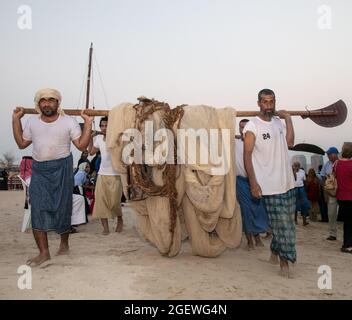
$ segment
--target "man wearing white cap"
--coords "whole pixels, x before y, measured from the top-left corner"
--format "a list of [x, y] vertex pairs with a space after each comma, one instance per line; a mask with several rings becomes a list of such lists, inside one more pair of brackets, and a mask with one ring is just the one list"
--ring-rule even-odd
[[26, 261], [28, 265], [39, 265], [50, 258], [47, 235], [47, 231], [55, 231], [62, 236], [58, 254], [67, 254], [69, 249], [68, 239], [71, 226], [73, 179], [73, 166], [72, 155], [70, 151], [71, 141], [81, 151], [85, 150], [89, 142], [93, 118], [86, 115], [82, 111], [81, 115], [84, 120], [83, 134], [79, 125], [75, 119], [64, 114], [60, 108], [61, 98], [60, 92], [54, 89], [42, 89], [37, 92], [34, 99], [35, 107], [39, 115], [31, 116], [27, 121], [23, 131], [20, 119], [24, 116], [24, 109], [18, 106], [13, 113], [13, 135], [19, 148], [24, 149], [33, 143], [33, 153], [32, 176], [29, 192], [31, 203], [31, 215], [33, 234], [40, 252], [39, 255]]

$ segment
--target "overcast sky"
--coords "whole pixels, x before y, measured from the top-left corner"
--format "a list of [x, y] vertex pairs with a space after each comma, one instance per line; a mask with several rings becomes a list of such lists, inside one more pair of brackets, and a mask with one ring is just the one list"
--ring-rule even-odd
[[[94, 41], [95, 57], [98, 63], [94, 65], [94, 103], [96, 108], [110, 108], [122, 102], [136, 102], [136, 98], [141, 95], [168, 102], [172, 106], [183, 104], [207, 104], [215, 107], [232, 106], [240, 110], [256, 110], [257, 91], [265, 87], [272, 88], [277, 94], [277, 109], [302, 110], [307, 106], [312, 109], [324, 107], [340, 99], [345, 101], [351, 114], [352, 93], [352, 0], [301, 0], [295, 1], [261, 0], [242, 1], [228, 0], [113, 0], [98, 1], [88, 0], [62, 1], [42, 0], [2, 0], [0, 14], [0, 106], [1, 134], [0, 155], [6, 152], [13, 152], [18, 161], [22, 155], [31, 154], [31, 149], [19, 151], [12, 137], [11, 120], [12, 109], [17, 105], [33, 107], [33, 96], [38, 89], [45, 87], [54, 87], [62, 92], [64, 107], [82, 107], [82, 83], [86, 73], [89, 44]], [[295, 118], [296, 143], [306, 142], [316, 144], [325, 149], [331, 146], [341, 147], [343, 141], [352, 141], [351, 118], [350, 113], [345, 123], [337, 128], [325, 129], [309, 121]], [[29, 26], [26, 11], [18, 11], [21, 5], [27, 5], [31, 10], [31, 29], [22, 29]], [[98, 69], [103, 82], [101, 86]]]

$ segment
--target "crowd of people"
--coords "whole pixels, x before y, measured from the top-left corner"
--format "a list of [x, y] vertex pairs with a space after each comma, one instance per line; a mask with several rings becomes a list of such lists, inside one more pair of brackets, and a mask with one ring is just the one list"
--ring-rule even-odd
[[[271, 89], [263, 89], [258, 94], [259, 115], [250, 120], [240, 120], [240, 135], [235, 144], [236, 150], [236, 182], [237, 198], [240, 204], [244, 230], [248, 243], [248, 249], [252, 250], [257, 246], [263, 246], [260, 235], [264, 234], [272, 239], [270, 248], [271, 254], [269, 261], [273, 264], [280, 264], [280, 275], [290, 276], [289, 262], [295, 263], [297, 258], [296, 247], [296, 228], [298, 211], [302, 216], [303, 226], [307, 226], [310, 221], [317, 221], [320, 212], [322, 222], [329, 222], [329, 235], [327, 239], [334, 242], [337, 238], [336, 220], [344, 221], [344, 240], [341, 252], [352, 253], [352, 143], [344, 143], [340, 159], [338, 150], [334, 147], [327, 149], [328, 160], [317, 174], [312, 167], [306, 175], [299, 162], [290, 163], [288, 149], [294, 145], [294, 129], [290, 114], [284, 110], [276, 111], [276, 95]], [[33, 153], [32, 174], [29, 191], [31, 202], [33, 234], [39, 249], [39, 255], [27, 261], [28, 264], [38, 265], [50, 258], [47, 235], [48, 231], [54, 230], [62, 236], [58, 254], [66, 254], [69, 249], [68, 239], [70, 233], [74, 232], [71, 225], [72, 193], [84, 197], [86, 211], [86, 215], [91, 214], [93, 219], [100, 219], [103, 229], [103, 235], [109, 234], [108, 219], [117, 218], [115, 232], [122, 232], [123, 224], [121, 205], [122, 187], [120, 175], [113, 167], [111, 156], [106, 147], [105, 142], [108, 118], [104, 116], [99, 122], [100, 132], [92, 131], [92, 118], [82, 111], [81, 115], [84, 120], [84, 126], [82, 131], [76, 120], [63, 114], [60, 107], [61, 95], [56, 89], [43, 89], [36, 93], [34, 101], [39, 115], [29, 118], [23, 130], [21, 122], [25, 110], [17, 106], [13, 114], [13, 134], [19, 148], [24, 149], [33, 143]], [[335, 176], [337, 183], [337, 195], [326, 194], [324, 187], [331, 174]], [[71, 141], [82, 153], [74, 173], [71, 149]], [[88, 156], [95, 156], [90, 162]]]

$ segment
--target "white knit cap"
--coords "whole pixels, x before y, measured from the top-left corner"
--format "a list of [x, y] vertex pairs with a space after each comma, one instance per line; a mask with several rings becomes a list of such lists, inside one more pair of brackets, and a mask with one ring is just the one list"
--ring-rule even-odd
[[63, 114], [65, 113], [61, 110], [60, 106], [62, 98], [60, 93], [58, 90], [49, 88], [45, 88], [40, 90], [35, 94], [34, 100], [35, 104], [35, 108], [38, 113], [41, 114], [41, 111], [39, 107], [39, 101], [43, 98], [53, 98], [57, 100], [59, 105], [58, 112], [58, 113]]

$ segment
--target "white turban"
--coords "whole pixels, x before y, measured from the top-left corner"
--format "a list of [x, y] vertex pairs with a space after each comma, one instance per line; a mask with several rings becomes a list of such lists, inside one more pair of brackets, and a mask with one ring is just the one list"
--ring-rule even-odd
[[82, 162], [78, 167], [78, 171], [85, 171], [85, 170], [87, 163], [88, 162]]
[[36, 93], [34, 98], [35, 108], [38, 113], [41, 114], [41, 111], [39, 107], [39, 101], [43, 98], [53, 98], [57, 100], [59, 105], [58, 112], [59, 113], [63, 115], [64, 114], [63, 110], [61, 110], [60, 106], [62, 97], [61, 96], [60, 92], [58, 90], [49, 88], [45, 88], [40, 90]]

